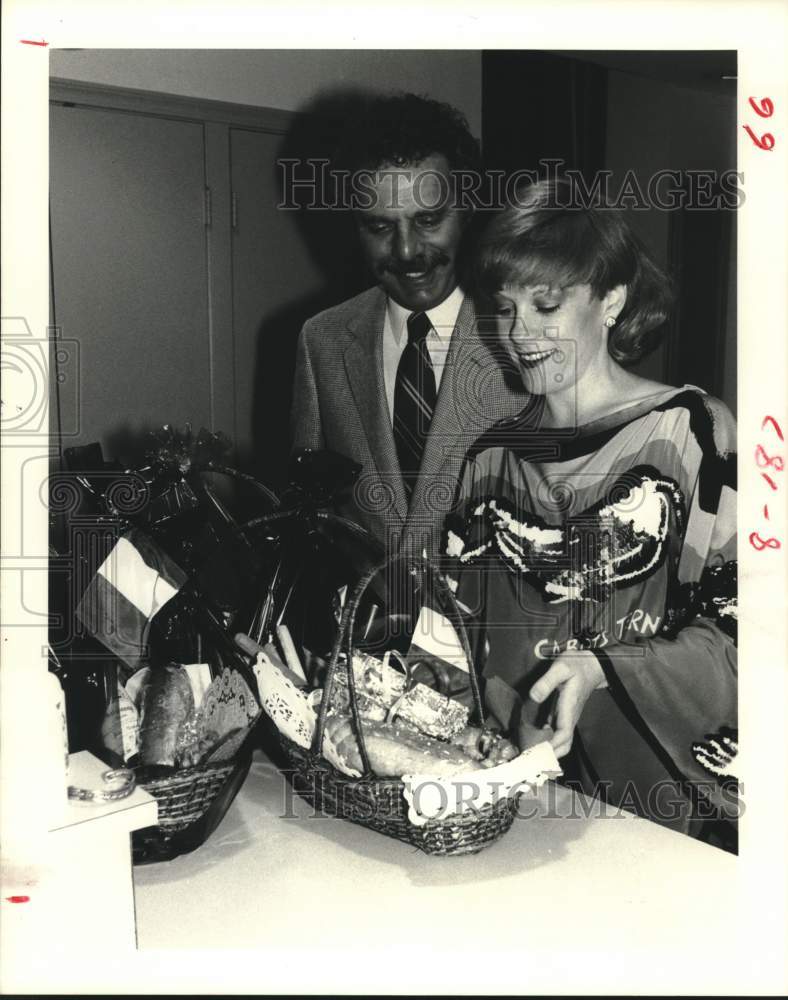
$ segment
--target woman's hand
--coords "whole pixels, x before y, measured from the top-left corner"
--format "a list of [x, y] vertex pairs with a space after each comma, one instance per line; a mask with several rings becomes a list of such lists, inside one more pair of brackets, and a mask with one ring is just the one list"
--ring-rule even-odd
[[556, 757], [560, 758], [566, 755], [571, 747], [575, 728], [585, 705], [592, 692], [607, 685], [601, 666], [592, 652], [587, 650], [561, 654], [555, 658], [547, 671], [530, 689], [529, 698], [538, 703], [544, 702], [554, 690], [558, 690], [558, 696], [554, 712], [553, 724], [555, 731], [551, 741]]

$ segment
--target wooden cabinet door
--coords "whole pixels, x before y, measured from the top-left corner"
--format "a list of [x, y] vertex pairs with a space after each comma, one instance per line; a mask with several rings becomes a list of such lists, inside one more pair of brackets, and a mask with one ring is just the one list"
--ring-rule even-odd
[[52, 277], [55, 320], [63, 338], [79, 343], [79, 365], [60, 386], [62, 410], [78, 415], [77, 433], [63, 441], [64, 447], [100, 440], [106, 457], [119, 457], [129, 439], [167, 423], [179, 426], [190, 420], [195, 430], [212, 424], [211, 361], [206, 250], [204, 129], [199, 123], [97, 108], [52, 105], [50, 154]]
[[240, 462], [269, 482], [282, 478], [289, 446], [289, 422], [296, 341], [303, 322], [330, 303], [331, 292], [303, 230], [303, 216], [297, 211], [280, 210], [279, 179], [276, 162], [283, 139], [280, 134], [237, 128], [230, 129], [231, 172], [234, 204], [232, 250], [235, 371], [236, 432]]

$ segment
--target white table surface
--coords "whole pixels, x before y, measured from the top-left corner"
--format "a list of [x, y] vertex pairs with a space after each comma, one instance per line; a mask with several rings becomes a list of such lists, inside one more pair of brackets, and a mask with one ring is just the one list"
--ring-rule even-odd
[[[124, 798], [106, 802], [86, 800], [64, 799], [61, 814], [52, 818], [50, 826], [51, 832], [102, 820], [102, 829], [115, 829], [126, 833], [157, 823], [157, 801], [141, 787], [135, 787], [134, 791]], [[86, 750], [69, 755], [68, 784], [80, 788], [102, 791], [106, 788], [102, 775], [108, 771], [108, 766]]]
[[[540, 954], [552, 952], [561, 941], [574, 957], [577, 982], [592, 990], [600, 963], [612, 963], [607, 980], [615, 976], [615, 954], [641, 952], [650, 971], [641, 992], [652, 992], [674, 964], [712, 949], [717, 955], [729, 931], [728, 906], [737, 858], [636, 817], [609, 810], [606, 818], [558, 818], [571, 812], [571, 793], [548, 782], [537, 800], [522, 800], [522, 812], [537, 810], [537, 817], [518, 819], [504, 838], [475, 856], [432, 858], [402, 843], [346, 821], [315, 816], [308, 804], [290, 792], [274, 766], [258, 751], [240, 794], [212, 838], [195, 852], [163, 864], [134, 868], [139, 949], [245, 949], [276, 957], [276, 964], [264, 964], [259, 989], [349, 990], [353, 970], [392, 968], [394, 977], [377, 981], [378, 991], [477, 991], [507, 982], [525, 990]], [[569, 972], [556, 970], [556, 985]]]

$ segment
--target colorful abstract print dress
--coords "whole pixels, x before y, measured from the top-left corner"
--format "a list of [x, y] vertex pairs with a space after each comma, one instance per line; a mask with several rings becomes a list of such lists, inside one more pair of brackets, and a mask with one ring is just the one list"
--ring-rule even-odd
[[604, 669], [608, 687], [594, 692], [582, 712], [570, 763], [586, 789], [684, 832], [696, 832], [699, 810], [717, 795], [707, 747], [736, 738], [736, 483], [735, 422], [724, 404], [692, 386], [667, 390], [607, 417], [573, 430], [539, 429], [538, 410], [528, 411], [485, 432], [467, 455], [456, 514], [447, 522], [445, 549], [459, 598], [482, 624], [477, 648], [488, 648], [482, 675], [505, 683], [527, 703], [527, 691], [556, 655], [568, 650], [592, 649]]

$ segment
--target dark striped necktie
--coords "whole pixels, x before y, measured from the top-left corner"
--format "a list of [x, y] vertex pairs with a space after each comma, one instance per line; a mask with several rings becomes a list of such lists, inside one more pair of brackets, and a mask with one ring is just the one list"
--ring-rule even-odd
[[402, 354], [398, 367], [395, 385], [393, 430], [400, 467], [409, 500], [415, 486], [437, 396], [434, 372], [426, 344], [426, 338], [432, 327], [426, 313], [421, 312], [410, 314], [407, 322], [408, 342]]

